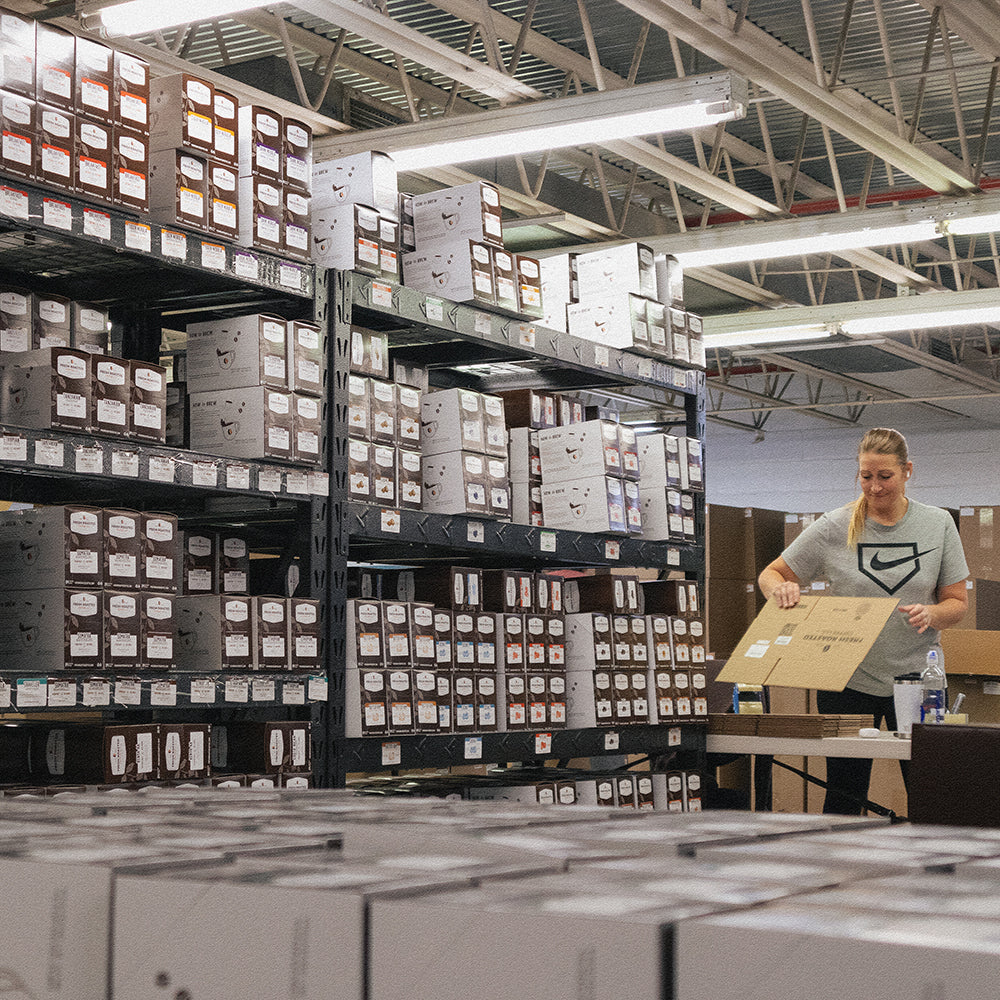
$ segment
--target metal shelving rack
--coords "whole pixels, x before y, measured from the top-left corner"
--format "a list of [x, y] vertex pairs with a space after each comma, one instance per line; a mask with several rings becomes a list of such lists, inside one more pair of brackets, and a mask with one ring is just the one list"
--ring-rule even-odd
[[[109, 305], [113, 340], [129, 356], [158, 361], [161, 320], [176, 315], [271, 311], [327, 324], [327, 275], [310, 264], [221, 242], [208, 235], [158, 223], [104, 204], [92, 203], [14, 179], [0, 177], [0, 279]], [[286, 568], [295, 560], [302, 566], [303, 593], [324, 599], [328, 578], [329, 481], [326, 472], [264, 461], [229, 459], [128, 439], [0, 425], [0, 496], [11, 501], [56, 503], [67, 501], [177, 512], [182, 527], [241, 527], [254, 543], [279, 555], [266, 578], [269, 592], [281, 592]], [[230, 713], [235, 717], [286, 717], [315, 711], [327, 698], [327, 674], [260, 673], [249, 676], [208, 668], [198, 672], [58, 671], [44, 677], [26, 676], [0, 667], [0, 715], [21, 719], [177, 716], [211, 721]]]
[[[539, 528], [477, 517], [394, 510], [347, 500], [347, 391], [351, 323], [389, 332], [392, 355], [425, 365], [433, 352], [435, 386], [465, 385], [488, 392], [529, 386], [588, 393], [674, 409], [684, 434], [705, 440], [705, 372], [679, 367], [548, 330], [532, 322], [449, 301], [398, 284], [352, 272], [331, 272], [331, 360], [335, 402], [330, 414], [330, 527], [329, 702], [320, 708], [329, 768], [319, 779], [326, 784], [342, 786], [348, 773], [403, 768], [436, 767], [474, 762], [496, 763], [646, 753], [662, 762], [682, 753], [696, 765], [704, 760], [705, 726], [697, 721], [598, 729], [346, 738], [344, 734], [344, 678], [348, 560], [406, 562], [451, 555], [483, 565], [656, 566], [704, 579], [703, 542], [690, 544]], [[704, 506], [700, 499], [696, 511], [696, 538], [704, 540]], [[488, 365], [514, 364], [498, 377], [489, 375]]]

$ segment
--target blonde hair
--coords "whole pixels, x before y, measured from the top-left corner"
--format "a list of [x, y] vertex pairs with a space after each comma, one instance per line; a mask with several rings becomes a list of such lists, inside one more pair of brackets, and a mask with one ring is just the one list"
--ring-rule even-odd
[[[895, 456], [902, 467], [908, 463], [908, 449], [905, 437], [896, 430], [889, 428], [872, 428], [863, 436], [858, 449], [858, 457], [866, 453]], [[867, 499], [863, 493], [853, 504], [853, 512], [849, 526], [847, 544], [849, 548], [856, 548], [864, 529], [867, 515]]]

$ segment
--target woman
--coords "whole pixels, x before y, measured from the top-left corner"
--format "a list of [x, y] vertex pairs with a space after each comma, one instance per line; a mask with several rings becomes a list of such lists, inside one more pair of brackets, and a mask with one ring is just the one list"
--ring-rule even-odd
[[[820, 713], [872, 714], [876, 728], [884, 718], [890, 731], [897, 729], [891, 689], [895, 676], [924, 669], [928, 649], [939, 648], [939, 630], [958, 624], [969, 606], [965, 585], [968, 569], [955, 524], [949, 512], [908, 499], [905, 486], [913, 471], [904, 436], [892, 429], [874, 428], [865, 433], [858, 450], [858, 475], [863, 493], [857, 500], [816, 520], [776, 559], [761, 572], [758, 582], [764, 596], [786, 609], [799, 603], [801, 582], [826, 578], [834, 595], [865, 597], [896, 597], [900, 602], [897, 613], [890, 619], [843, 692], [818, 691], [817, 702]], [[825, 813], [861, 814], [871, 771], [871, 759], [828, 758]]]

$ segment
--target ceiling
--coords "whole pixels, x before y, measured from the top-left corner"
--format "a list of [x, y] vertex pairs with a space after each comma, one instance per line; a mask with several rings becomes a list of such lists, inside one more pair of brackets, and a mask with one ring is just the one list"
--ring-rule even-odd
[[[724, 126], [430, 171], [402, 178], [402, 187], [418, 191], [484, 176], [501, 186], [507, 243], [517, 249], [547, 249], [625, 239], [659, 241], [680, 248], [699, 231], [749, 230], [779, 220], [857, 215], [886, 206], [933, 206], [950, 199], [987, 199], [1000, 182], [1000, 122], [994, 111], [1000, 59], [999, 0], [548, 0], [299, 0], [116, 43], [145, 57], [158, 75], [187, 66], [261, 88], [283, 100], [278, 109], [308, 119], [321, 134], [414, 121], [430, 116], [488, 114], [493, 107], [731, 68], [750, 81], [748, 116]], [[710, 352], [709, 419], [755, 433], [777, 425], [890, 423], [902, 412], [931, 426], [994, 427], [1000, 424], [999, 329], [984, 325], [904, 332], [859, 345], [839, 335], [831, 341]], [[997, 286], [1000, 262], [994, 233], [688, 270], [684, 284], [688, 309], [710, 315], [911, 295], [939, 295]], [[6, 0], [9, 6], [81, 28], [73, 1]], [[76, 7], [94, 11], [102, 0], [80, 0]]]

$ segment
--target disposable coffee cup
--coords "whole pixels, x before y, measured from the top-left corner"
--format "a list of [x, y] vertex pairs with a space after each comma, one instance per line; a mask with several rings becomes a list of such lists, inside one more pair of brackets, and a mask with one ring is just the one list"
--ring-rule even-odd
[[923, 698], [923, 685], [918, 673], [898, 676], [894, 679], [893, 690], [894, 707], [896, 716], [896, 731], [909, 737], [914, 722], [919, 723]]

